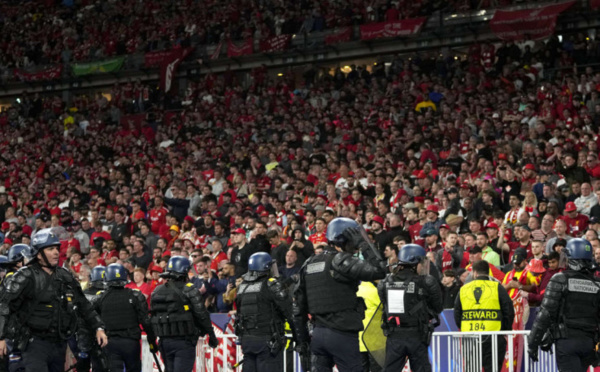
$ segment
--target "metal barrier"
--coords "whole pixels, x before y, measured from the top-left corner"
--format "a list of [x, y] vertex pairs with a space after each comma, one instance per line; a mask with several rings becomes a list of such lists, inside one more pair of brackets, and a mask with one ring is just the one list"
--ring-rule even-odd
[[[497, 332], [439, 332], [433, 333], [431, 348], [432, 369], [436, 372], [481, 372], [483, 365], [487, 363], [492, 366], [492, 372], [499, 372], [504, 371], [511, 372], [552, 372], [559, 371], [556, 364], [554, 344], [550, 352], [538, 351], [538, 362], [534, 362], [529, 358], [528, 347], [528, 338], [531, 331], [499, 331]], [[506, 346], [505, 350], [499, 350], [500, 337], [506, 338]], [[593, 372], [593, 367], [589, 367], [589, 372]]]

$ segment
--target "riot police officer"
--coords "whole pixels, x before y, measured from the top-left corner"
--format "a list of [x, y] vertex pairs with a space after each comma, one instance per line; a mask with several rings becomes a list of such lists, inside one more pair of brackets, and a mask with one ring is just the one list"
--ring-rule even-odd
[[[369, 242], [363, 229], [353, 220], [346, 218], [337, 218], [332, 220], [327, 228], [327, 239], [332, 247], [328, 247], [323, 254], [311, 256], [304, 264], [300, 272], [300, 279], [294, 291], [293, 315], [299, 344], [297, 349], [300, 352], [304, 370], [310, 370], [308, 364], [313, 363], [313, 371], [331, 371], [335, 364], [341, 371], [362, 371], [362, 366], [357, 333], [362, 330], [365, 306], [364, 300], [356, 295], [360, 281], [369, 281], [383, 279], [386, 275], [385, 265], [378, 250]], [[314, 321], [314, 328], [311, 341], [308, 331], [308, 313]], [[354, 255], [359, 251], [363, 254], [364, 261]], [[307, 359], [309, 342], [312, 359]]]
[[[31, 253], [32, 259], [28, 264], [6, 280], [5, 289], [0, 295], [0, 356], [7, 354], [5, 337], [11, 333], [15, 335], [17, 346], [22, 351], [26, 371], [44, 372], [49, 371], [60, 371], [64, 369], [67, 341], [77, 329], [79, 318], [83, 320], [89, 328], [94, 329], [98, 344], [103, 347], [107, 341], [103, 323], [83, 294], [78, 282], [68, 270], [58, 267], [60, 240], [51, 229], [42, 229], [33, 236]], [[14, 314], [18, 321], [13, 324], [19, 329], [9, 329], [9, 314]]]
[[[5, 273], [0, 291], [5, 291], [4, 281], [14, 274], [17, 270], [23, 266], [26, 257], [29, 257], [30, 253], [30, 247], [25, 244], [14, 244], [9, 250], [7, 256], [0, 256], [0, 266], [5, 272]], [[0, 371], [20, 372], [24, 370], [24, 367], [21, 353], [15, 346], [13, 341], [14, 335], [8, 337], [7, 344], [7, 350], [9, 355], [0, 360]], [[14, 321], [14, 316], [11, 320]]]
[[155, 353], [157, 351], [156, 338], [150, 324], [146, 299], [140, 291], [125, 288], [127, 281], [127, 271], [121, 264], [113, 263], [106, 268], [105, 280], [107, 285], [107, 290], [103, 292], [96, 298], [91, 303], [104, 322], [109, 342], [105, 349], [108, 359], [111, 372], [122, 372], [124, 367], [126, 372], [141, 372], [141, 356], [140, 343], [141, 335], [140, 324], [147, 334], [150, 350]]
[[267, 253], [259, 252], [250, 256], [248, 264], [248, 272], [242, 276], [243, 281], [238, 288], [236, 302], [237, 310], [236, 333], [240, 338], [244, 357], [243, 372], [279, 372], [283, 370], [283, 353], [285, 346], [285, 320], [292, 321], [292, 303], [287, 291], [280, 281], [270, 275], [273, 264], [272, 257]]
[[85, 290], [83, 292], [88, 300], [91, 301], [101, 294], [101, 293], [105, 288], [105, 282], [104, 277], [106, 270], [106, 266], [98, 265], [93, 268], [90, 274], [90, 286]]
[[209, 345], [214, 348], [218, 343], [209, 315], [199, 291], [191, 283], [187, 283], [190, 266], [190, 261], [184, 256], [175, 256], [170, 258], [165, 272], [161, 276], [167, 278], [167, 282], [157, 287], [151, 296], [151, 321], [155, 334], [160, 338], [159, 347], [167, 372], [192, 372], [196, 354], [195, 350], [199, 336], [209, 335]]
[[593, 251], [591, 243], [584, 239], [578, 238], [569, 240], [564, 250], [568, 259], [568, 269], [553, 276], [547, 286], [540, 310], [535, 320], [530, 337], [529, 350], [529, 356], [536, 362], [538, 357], [538, 349], [547, 330], [551, 332], [556, 345], [556, 358], [559, 371], [586, 371], [590, 365], [595, 362], [594, 339], [598, 334], [598, 325], [600, 321], [598, 309], [600, 305], [600, 284], [593, 276]]
[[417, 372], [431, 371], [431, 367], [428, 356], [428, 347], [434, 326], [430, 321], [437, 318], [443, 308], [440, 284], [429, 274], [429, 261], [423, 248], [415, 244], [409, 244], [402, 247], [398, 257], [399, 261], [394, 273], [388, 275], [385, 280], [379, 282], [378, 291], [384, 308], [382, 327], [387, 338], [386, 347], [385, 370], [394, 371], [399, 371], [403, 369], [408, 355], [412, 371]]

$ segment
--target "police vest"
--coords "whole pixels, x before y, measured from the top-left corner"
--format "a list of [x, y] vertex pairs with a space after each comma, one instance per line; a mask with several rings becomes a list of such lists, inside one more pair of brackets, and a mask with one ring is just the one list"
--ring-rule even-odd
[[[179, 337], [190, 338], [197, 337], [199, 333], [194, 324], [190, 301], [181, 291], [176, 285], [184, 283], [168, 282], [156, 289], [152, 295], [151, 300], [152, 315], [151, 322], [156, 335], [159, 337]], [[186, 285], [193, 286], [193, 284], [189, 283]]]
[[99, 299], [99, 309], [100, 315], [105, 324], [106, 333], [109, 337], [114, 336], [138, 339], [142, 336], [136, 311], [137, 307], [136, 300], [130, 289], [114, 287], [110, 287]]
[[422, 323], [422, 315], [428, 313], [422, 298], [423, 293], [422, 277], [415, 275], [403, 280], [393, 280], [399, 278], [389, 277], [385, 282], [386, 304], [386, 318], [390, 326], [409, 327], [419, 327]]
[[271, 336], [273, 332], [271, 326], [278, 323], [280, 334], [284, 323], [279, 319], [279, 315], [274, 311], [272, 301], [267, 293], [268, 291], [267, 277], [251, 282], [244, 281], [239, 287], [237, 294], [237, 302], [239, 305], [239, 317], [238, 321], [241, 328], [241, 335]]
[[357, 303], [357, 284], [343, 283], [334, 279], [331, 274], [332, 264], [335, 254], [323, 254], [314, 257], [306, 266], [305, 271], [305, 280], [307, 296], [308, 308], [310, 314], [324, 314], [356, 309]]
[[594, 333], [598, 326], [598, 308], [600, 304], [599, 298], [600, 284], [591, 278], [575, 271], [568, 270], [562, 273], [567, 279], [566, 291], [563, 302], [563, 323], [569, 328]]
[[460, 291], [460, 298], [462, 309], [461, 331], [465, 332], [482, 331], [497, 331], [501, 330], [501, 321], [502, 317], [498, 289], [499, 283], [487, 280], [474, 280], [462, 287]]
[[[45, 339], [61, 340], [65, 340], [69, 338], [74, 334], [77, 327], [77, 317], [75, 313], [74, 302], [75, 293], [71, 286], [72, 278], [68, 278], [69, 273], [64, 271], [59, 267], [54, 274], [49, 277], [40, 269], [26, 268], [26, 270], [31, 270], [34, 277], [35, 288], [33, 297], [37, 301], [32, 301], [26, 305], [25, 312], [27, 317], [25, 322], [33, 334], [41, 337]], [[50, 283], [46, 282], [50, 279]]]

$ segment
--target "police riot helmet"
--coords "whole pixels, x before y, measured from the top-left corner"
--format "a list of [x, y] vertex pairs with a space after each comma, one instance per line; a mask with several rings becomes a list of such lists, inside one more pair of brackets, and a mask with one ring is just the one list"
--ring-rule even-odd
[[339, 217], [334, 219], [328, 224], [327, 228], [327, 232], [326, 236], [328, 241], [331, 245], [339, 247], [345, 249], [347, 241], [346, 237], [344, 236], [344, 232], [348, 229], [355, 228], [359, 229], [364, 233], [365, 241], [368, 241], [368, 237], [366, 235], [363, 228], [355, 221], [349, 218], [343, 217]]
[[399, 264], [405, 266], [415, 266], [422, 262], [426, 256], [426, 253], [423, 247], [417, 244], [407, 244], [402, 247], [399, 253], [398, 258]]
[[21, 244], [16, 244], [11, 247], [8, 252], [8, 260], [10, 264], [15, 264], [22, 261], [26, 258], [30, 259], [31, 255], [31, 248], [29, 245], [20, 243]]
[[127, 283], [127, 277], [128, 273], [126, 269], [125, 269], [123, 265], [117, 263], [113, 263], [108, 266], [105, 271], [105, 280], [108, 285], [121, 286]]
[[176, 277], [185, 277], [190, 269], [190, 263], [189, 259], [183, 256], [174, 256], [169, 259], [165, 273], [167, 276]]
[[35, 259], [38, 253], [42, 252], [42, 258], [46, 267], [53, 268], [54, 266], [50, 264], [47, 258], [43, 252], [44, 249], [52, 247], [60, 247], [61, 244], [58, 236], [51, 228], [47, 228], [39, 231], [32, 237], [31, 246], [31, 259]]
[[263, 252], [258, 252], [250, 256], [248, 263], [248, 271], [264, 272], [268, 272], [270, 270], [273, 263], [271, 256], [267, 253]]
[[90, 280], [92, 283], [99, 282], [103, 282], [105, 277], [106, 267], [101, 265], [98, 265], [93, 268], [90, 275]]
[[568, 241], [564, 250], [568, 260], [569, 269], [576, 270], [590, 269], [592, 266], [593, 254], [593, 250], [590, 242], [585, 239], [581, 238], [575, 238]]
[[4, 255], [0, 255], [0, 268], [5, 268], [6, 266], [9, 262], [8, 257]]

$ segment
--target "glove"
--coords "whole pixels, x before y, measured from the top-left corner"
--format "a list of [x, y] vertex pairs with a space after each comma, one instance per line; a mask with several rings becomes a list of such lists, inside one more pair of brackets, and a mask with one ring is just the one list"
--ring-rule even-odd
[[348, 228], [344, 230], [342, 235], [346, 240], [346, 251], [350, 252], [354, 250], [359, 250], [361, 243], [365, 243], [365, 239], [358, 228]]
[[533, 362], [537, 362], [538, 360], [538, 347], [535, 347], [535, 348], [530, 345], [528, 349], [529, 356], [530, 358]]
[[215, 334], [213, 334], [209, 336], [209, 342], [208, 342], [210, 347], [214, 349], [214, 348], [218, 347], [219, 343], [219, 342]]
[[149, 347], [151, 353], [156, 354], [158, 351], [158, 346], [155, 338], [151, 339], [148, 339]]
[[80, 352], [78, 355], [76, 363], [75, 368], [77, 372], [89, 372], [91, 367], [89, 355], [86, 353]]

